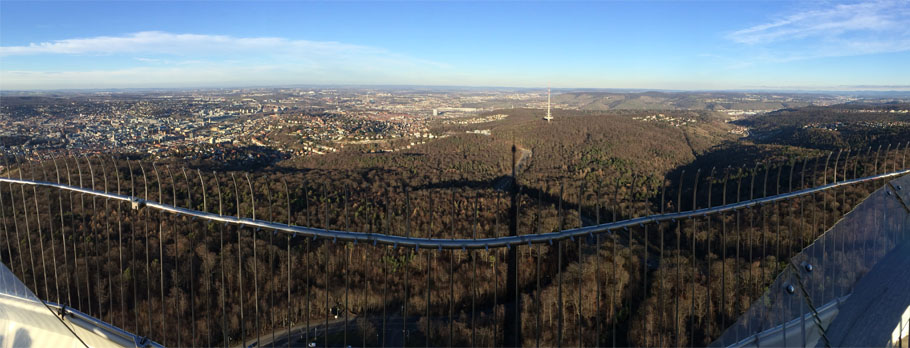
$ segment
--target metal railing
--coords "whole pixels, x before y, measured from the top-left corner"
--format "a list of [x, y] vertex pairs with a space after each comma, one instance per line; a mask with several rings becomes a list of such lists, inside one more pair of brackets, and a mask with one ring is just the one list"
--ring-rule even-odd
[[852, 179], [797, 191], [730, 204], [682, 212], [650, 215], [626, 220], [564, 230], [555, 232], [490, 238], [454, 239], [443, 239], [408, 237], [358, 231], [348, 231], [302, 227], [268, 221], [210, 213], [147, 200], [141, 198], [48, 182], [0, 178], [0, 182], [30, 186], [38, 186], [74, 192], [131, 204], [131, 209], [139, 209], [145, 207], [159, 211], [246, 227], [285, 232], [298, 236], [328, 239], [345, 242], [379, 244], [397, 247], [404, 247], [441, 249], [484, 249], [541, 243], [551, 243], [554, 241], [589, 236], [595, 233], [602, 233], [650, 224], [703, 217], [793, 199], [841, 187], [897, 177], [910, 173], [909, 169], [866, 177]]
[[[0, 215], [3, 232], [0, 257], [44, 301], [63, 304], [129, 332], [175, 346], [300, 345], [315, 342], [323, 346], [448, 345], [532, 345], [661, 346], [708, 345], [755, 307], [790, 258], [796, 256], [883, 183], [910, 173], [906, 161], [908, 146], [847, 151], [747, 168], [699, 171], [687, 178], [683, 169], [677, 182], [665, 181], [655, 189], [643, 190], [644, 177], [627, 177], [610, 186], [577, 185], [578, 194], [568, 199], [564, 187], [521, 181], [506, 194], [485, 188], [468, 191], [435, 188], [418, 204], [412, 201], [410, 188], [387, 189], [378, 197], [362, 195], [359, 201], [350, 199], [354, 190], [304, 186], [293, 176], [272, 174], [257, 178], [229, 176], [181, 170], [175, 176], [168, 165], [162, 176], [158, 164], [103, 157], [61, 158], [38, 162], [19, 160], [0, 171]], [[751, 326], [736, 333], [737, 342], [768, 327]], [[500, 204], [503, 196], [511, 196], [512, 204]], [[515, 235], [501, 236], [503, 228]]]

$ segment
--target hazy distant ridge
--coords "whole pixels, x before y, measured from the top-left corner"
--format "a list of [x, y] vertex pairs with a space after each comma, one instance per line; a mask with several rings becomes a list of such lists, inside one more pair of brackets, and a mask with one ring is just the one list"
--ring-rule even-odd
[[834, 96], [822, 95], [788, 94], [739, 93], [701, 92], [654, 92], [632, 93], [598, 92], [570, 92], [554, 96], [554, 102], [583, 110], [712, 110], [716, 111], [731, 110], [773, 110], [800, 107], [816, 104], [826, 105], [845, 100]]

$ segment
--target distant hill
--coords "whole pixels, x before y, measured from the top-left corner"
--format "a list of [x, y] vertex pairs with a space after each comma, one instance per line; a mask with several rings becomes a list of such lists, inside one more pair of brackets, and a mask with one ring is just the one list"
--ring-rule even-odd
[[823, 107], [809, 107], [780, 110], [766, 114], [739, 120], [734, 123], [749, 128], [751, 133], [749, 140], [757, 143], [778, 144], [832, 150], [844, 148], [853, 148], [903, 143], [910, 139], [910, 103], [852, 103]]
[[[426, 185], [444, 187], [449, 185], [487, 187], [509, 171], [512, 143], [530, 154], [520, 175], [525, 186], [543, 188], [547, 181], [567, 183], [570, 190], [584, 179], [592, 186], [611, 183], [621, 177], [628, 181], [634, 174], [648, 179], [648, 187], [655, 188], [665, 173], [694, 160], [696, 156], [723, 142], [736, 140], [736, 136], [729, 132], [730, 126], [704, 111], [666, 111], [663, 115], [688, 122], [677, 123], [668, 119], [643, 119], [656, 114], [642, 111], [586, 111], [554, 109], [554, 122], [548, 123], [541, 119], [546, 110], [534, 109], [509, 109], [493, 111], [480, 116], [505, 114], [509, 117], [487, 122], [468, 124], [441, 124], [433, 127], [432, 132], [441, 137], [394, 152], [369, 153], [370, 145], [359, 146], [349, 145], [339, 152], [284, 161], [281, 165], [311, 170], [320, 175], [338, 175], [343, 172], [369, 182], [406, 181], [416, 186]], [[477, 134], [476, 131], [487, 131], [489, 135]], [[413, 140], [397, 141], [409, 145]]]
[[710, 110], [714, 111], [733, 110], [774, 110], [807, 106], [818, 103], [829, 104], [834, 97], [821, 95], [795, 94], [738, 93], [732, 92], [656, 92], [655, 91], [638, 93], [594, 92], [575, 92], [560, 94], [553, 97], [555, 103], [583, 110]]

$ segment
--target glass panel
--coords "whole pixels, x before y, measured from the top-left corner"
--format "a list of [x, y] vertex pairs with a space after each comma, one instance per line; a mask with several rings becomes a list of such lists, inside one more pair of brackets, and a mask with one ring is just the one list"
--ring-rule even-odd
[[83, 345], [73, 332], [59, 320], [57, 316], [36, 297], [4, 264], [0, 264], [0, 347], [82, 347]]
[[907, 195], [907, 190], [895, 190], [896, 187], [910, 187], [910, 175], [890, 181], [871, 195], [829, 230], [788, 261], [786, 270], [780, 274], [765, 292], [712, 346], [815, 346], [821, 337], [819, 328], [826, 328], [834, 320], [840, 305], [849, 298], [855, 284], [897, 245], [908, 236], [908, 210], [902, 201]]

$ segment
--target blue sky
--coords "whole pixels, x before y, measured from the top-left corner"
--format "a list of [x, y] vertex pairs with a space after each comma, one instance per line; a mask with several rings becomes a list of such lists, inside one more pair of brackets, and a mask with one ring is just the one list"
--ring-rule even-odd
[[301, 84], [386, 84], [530, 87], [551, 84], [555, 87], [680, 89], [855, 89], [910, 90], [910, 0], [833, 2], [825, 1], [795, 2], [779, 1], [461, 2], [177, 2], [25, 2], [5, 0], [0, 3], [0, 89], [112, 88], [129, 87], [210, 87]]

